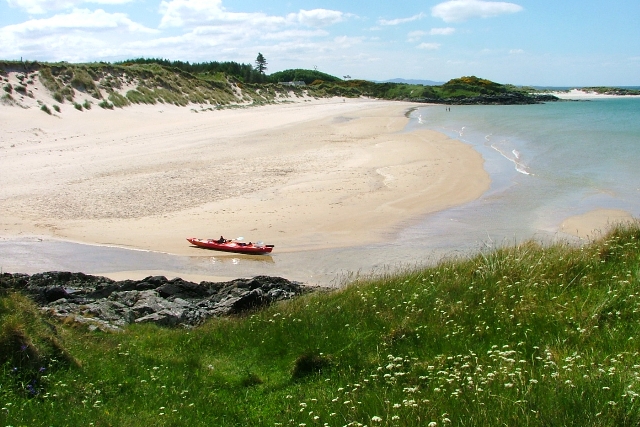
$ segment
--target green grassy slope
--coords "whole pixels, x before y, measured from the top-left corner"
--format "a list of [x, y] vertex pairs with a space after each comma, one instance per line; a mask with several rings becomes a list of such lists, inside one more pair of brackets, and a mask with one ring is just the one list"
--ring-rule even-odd
[[[171, 104], [181, 106], [198, 105], [204, 108], [222, 108], [239, 105], [260, 105], [277, 101], [282, 102], [289, 98], [302, 96], [303, 92], [300, 88], [271, 84], [245, 84], [234, 77], [221, 73], [208, 72], [195, 74], [176, 68], [153, 63], [147, 64], [129, 63], [119, 64], [94, 63], [90, 64], [46, 63], [33, 63], [27, 64], [16, 62], [0, 61], [0, 85], [3, 89], [2, 100], [6, 103], [15, 103], [19, 96], [28, 96], [32, 98], [43, 95], [33, 90], [38, 79], [54, 99], [54, 106], [68, 103], [80, 110], [87, 107], [83, 104], [83, 100], [91, 100], [103, 108], [125, 107], [132, 104]], [[10, 72], [16, 73], [21, 84], [11, 83], [7, 77]]]
[[533, 242], [479, 254], [470, 259], [445, 261], [433, 268], [404, 272], [355, 283], [341, 290], [315, 293], [241, 318], [217, 319], [193, 330], [174, 330], [136, 324], [118, 335], [94, 332], [69, 324], [51, 322], [20, 295], [6, 293], [0, 300], [0, 425], [255, 426], [435, 426], [531, 425], [536, 426], [628, 426], [640, 424], [638, 401], [640, 390], [640, 223], [616, 228], [605, 238], [578, 248], [563, 243], [545, 247]]
[[[34, 82], [39, 79], [55, 101], [52, 106], [58, 113], [62, 104], [70, 103], [78, 110], [88, 109], [93, 99], [101, 108], [119, 108], [134, 104], [152, 104], [163, 103], [181, 106], [196, 105], [205, 109], [221, 108], [240, 105], [259, 105], [276, 102], [282, 102], [306, 95], [317, 98], [338, 96], [354, 98], [363, 96], [383, 99], [422, 102], [488, 104], [533, 103], [554, 99], [550, 94], [541, 99], [525, 90], [492, 82], [472, 76], [452, 80], [441, 86], [429, 86], [395, 83], [377, 83], [361, 80], [343, 80], [319, 71], [296, 69], [283, 71], [262, 77], [269, 82], [252, 83], [242, 80], [248, 66], [220, 68], [222, 64], [193, 64], [155, 60], [134, 60], [116, 64], [99, 63], [83, 64], [55, 63], [28, 63], [0, 61], [0, 84], [4, 90], [2, 102], [16, 106], [20, 97], [42, 95], [33, 90]], [[292, 80], [305, 81], [307, 85], [302, 87], [288, 86], [278, 83]], [[11, 83], [6, 75], [10, 72], [16, 73], [20, 81]], [[218, 69], [236, 73], [228, 74]]]

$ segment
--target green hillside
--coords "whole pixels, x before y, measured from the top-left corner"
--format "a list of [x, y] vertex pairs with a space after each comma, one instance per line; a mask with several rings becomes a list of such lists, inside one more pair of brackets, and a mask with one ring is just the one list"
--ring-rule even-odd
[[92, 332], [71, 322], [54, 321], [19, 294], [5, 289], [0, 299], [0, 425], [227, 426], [634, 426], [639, 424], [640, 362], [640, 224], [616, 228], [600, 240], [578, 247], [560, 243], [546, 247], [533, 242], [477, 254], [471, 258], [445, 261], [432, 268], [409, 270], [357, 282], [339, 290], [313, 293], [243, 317], [215, 319], [195, 329], [167, 329], [146, 325], [129, 326], [123, 333]]
[[[127, 107], [132, 104], [170, 104], [202, 110], [292, 101], [301, 97], [369, 97], [381, 99], [451, 104], [525, 104], [557, 100], [551, 95], [541, 96], [510, 86], [492, 82], [472, 76], [452, 80], [441, 86], [427, 86], [398, 83], [377, 83], [361, 80], [345, 80], [315, 70], [293, 69], [266, 75], [258, 73], [249, 65], [230, 62], [193, 64], [186, 62], [155, 59], [136, 59], [113, 64], [103, 63], [78, 64], [0, 61], [0, 84], [3, 90], [0, 103], [25, 107], [29, 97], [36, 100], [39, 107], [50, 114], [52, 109], [61, 114], [63, 104], [71, 105], [80, 111], [88, 109], [94, 104], [107, 109]], [[305, 81], [305, 86], [291, 86], [284, 84], [293, 81]], [[50, 96], [37, 90], [40, 83]]]
[[340, 78], [314, 70], [292, 69], [278, 72], [269, 75], [269, 81], [273, 83], [303, 81], [307, 84], [311, 84], [314, 82], [325, 82], [332, 83], [341, 81]]
[[[0, 61], [0, 84], [3, 89], [1, 102], [18, 105], [27, 98], [37, 99], [39, 104], [52, 102], [54, 109], [65, 104], [72, 105], [80, 110], [87, 109], [93, 104], [109, 109], [126, 107], [132, 104], [167, 104], [197, 107], [201, 109], [211, 109], [281, 102], [286, 102], [288, 98], [296, 98], [304, 95], [302, 89], [274, 84], [244, 83], [238, 78], [221, 71], [208, 70], [195, 74], [180, 68], [154, 63], [138, 63], [134, 62], [118, 64], [95, 63], [89, 64], [47, 63], [26, 63]], [[37, 90], [40, 83], [54, 100], [47, 100], [45, 94]], [[15, 75], [14, 80], [10, 80], [10, 74]]]

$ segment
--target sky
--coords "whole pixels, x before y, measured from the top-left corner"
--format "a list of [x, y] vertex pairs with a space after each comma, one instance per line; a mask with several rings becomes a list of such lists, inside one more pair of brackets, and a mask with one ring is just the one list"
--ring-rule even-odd
[[367, 1], [354, 0], [0, 0], [0, 59], [58, 62], [111, 62], [143, 57], [195, 62], [226, 61], [254, 64], [259, 52], [267, 59], [267, 74], [291, 68], [315, 69], [335, 76], [380, 81], [396, 78], [443, 81], [473, 75], [501, 83], [542, 86], [640, 86], [640, 0], [517, 0], [513, 2], [478, 0]]

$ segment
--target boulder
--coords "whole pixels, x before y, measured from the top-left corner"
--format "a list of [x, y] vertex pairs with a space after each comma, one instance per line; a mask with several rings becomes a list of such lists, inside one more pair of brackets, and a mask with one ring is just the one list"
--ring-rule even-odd
[[177, 278], [170, 280], [163, 276], [150, 276], [139, 281], [130, 280], [116, 281], [104, 277], [68, 272], [48, 272], [31, 275], [4, 273], [0, 275], [0, 289], [20, 291], [29, 296], [47, 312], [55, 316], [73, 319], [94, 329], [113, 331], [132, 323], [151, 323], [168, 327], [192, 327], [211, 317], [237, 315], [266, 306], [276, 301], [285, 300], [312, 291], [310, 287], [278, 277], [262, 276], [246, 279], [238, 279], [227, 282], [202, 282], [198, 284]]

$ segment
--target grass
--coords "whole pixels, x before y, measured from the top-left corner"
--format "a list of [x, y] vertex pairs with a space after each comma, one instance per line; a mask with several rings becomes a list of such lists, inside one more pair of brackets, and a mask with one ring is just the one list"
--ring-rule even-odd
[[0, 97], [0, 103], [2, 103], [8, 105], [15, 105], [15, 99], [8, 93], [6, 93], [1, 96]]
[[109, 95], [108, 100], [116, 107], [121, 108], [130, 105], [130, 104], [129, 100], [125, 97], [116, 92], [111, 92]]
[[114, 107], [115, 106], [106, 100], [102, 100], [102, 101], [98, 103], [98, 106], [104, 109], [113, 109]]
[[90, 72], [90, 68], [82, 67], [74, 67], [73, 71], [73, 75], [69, 82], [72, 87], [77, 90], [83, 92], [90, 94], [93, 97], [97, 99], [101, 99], [102, 97], [101, 93], [94, 80], [96, 77]]
[[[164, 329], [148, 325], [135, 325], [118, 334], [91, 332], [76, 325], [52, 322], [18, 294], [1, 297], [0, 318], [4, 331], [0, 337], [2, 352], [15, 358], [4, 361], [0, 373], [0, 425], [88, 425], [345, 426], [470, 426], [503, 425], [623, 426], [640, 424], [638, 397], [640, 390], [640, 224], [618, 226], [602, 239], [580, 247], [560, 243], [548, 247], [532, 242], [478, 254], [472, 258], [445, 261], [432, 268], [411, 270], [358, 281], [338, 291], [314, 293], [244, 317], [212, 320], [194, 330]], [[18, 382], [14, 368], [26, 369], [20, 351], [27, 342], [34, 361]], [[28, 386], [33, 378], [39, 386], [34, 393]], [[6, 336], [20, 336], [16, 344]]]
[[[18, 74], [20, 83], [9, 88], [20, 95], [34, 97], [33, 93], [27, 90], [26, 84], [32, 84], [36, 76], [59, 104], [66, 100], [73, 104], [77, 94], [90, 96], [104, 108], [122, 108], [132, 104], [146, 104], [153, 105], [158, 103], [185, 106], [189, 104], [224, 106], [243, 104], [250, 105], [263, 105], [278, 102], [287, 102], [287, 98], [298, 98], [306, 95], [316, 98], [336, 96], [354, 98], [363, 96], [391, 100], [405, 100], [423, 102], [448, 102], [456, 99], [481, 95], [521, 95], [526, 98], [528, 91], [471, 76], [452, 80], [440, 86], [428, 86], [394, 83], [377, 83], [361, 80], [342, 80], [319, 72], [307, 70], [290, 70], [285, 73], [275, 73], [272, 80], [280, 81], [279, 75], [306, 80], [308, 85], [301, 87], [286, 86], [276, 83], [244, 83], [236, 77], [219, 72], [201, 72], [194, 74], [184, 71], [179, 68], [152, 63], [138, 63], [132, 61], [120, 64], [95, 63], [85, 64], [53, 63], [32, 63], [30, 74]], [[24, 68], [24, 64], [18, 62], [0, 61], [0, 70]]]

